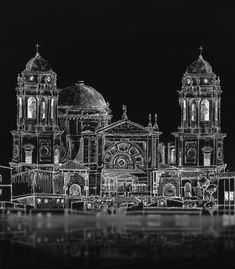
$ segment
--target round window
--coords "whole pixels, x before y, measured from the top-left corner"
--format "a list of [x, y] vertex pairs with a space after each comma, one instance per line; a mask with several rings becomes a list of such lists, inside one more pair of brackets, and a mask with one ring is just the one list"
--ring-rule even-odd
[[195, 148], [189, 148], [187, 152], [187, 157], [190, 159], [192, 159], [196, 157], [196, 152]]
[[163, 188], [163, 195], [166, 196], [174, 196], [176, 192], [176, 189], [174, 185], [170, 183], [167, 183]]
[[43, 145], [40, 149], [40, 155], [43, 156], [47, 156], [49, 153], [49, 148], [44, 145], [44, 147]]
[[70, 186], [69, 193], [70, 191], [70, 195], [75, 196], [81, 195], [81, 187], [77, 184], [73, 184]]
[[126, 160], [122, 158], [119, 158], [117, 162], [119, 167], [124, 167], [126, 164]]

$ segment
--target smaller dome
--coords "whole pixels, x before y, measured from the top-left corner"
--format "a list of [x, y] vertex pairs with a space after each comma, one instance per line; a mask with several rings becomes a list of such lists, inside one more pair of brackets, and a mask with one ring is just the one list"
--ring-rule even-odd
[[34, 71], [38, 72], [42, 71], [49, 71], [51, 70], [50, 63], [49, 65], [48, 61], [41, 57], [41, 55], [37, 52], [35, 56], [34, 57], [30, 59], [26, 65], [26, 70], [29, 71]]
[[203, 58], [201, 54], [198, 59], [191, 64], [187, 69], [186, 72], [192, 74], [211, 74], [213, 73], [211, 65], [206, 61]]

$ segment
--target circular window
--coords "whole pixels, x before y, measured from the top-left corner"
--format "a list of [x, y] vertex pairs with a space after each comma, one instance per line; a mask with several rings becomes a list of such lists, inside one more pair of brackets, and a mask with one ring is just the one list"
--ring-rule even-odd
[[187, 152], [187, 157], [190, 159], [192, 159], [196, 157], [196, 152], [195, 148], [189, 148]]
[[40, 149], [40, 155], [43, 156], [47, 156], [49, 153], [49, 148], [45, 146], [42, 146]]
[[206, 79], [203, 80], [205, 84], [208, 83], [208, 79], [204, 78]]
[[51, 81], [51, 77], [47, 77], [47, 82], [50, 82]]
[[34, 76], [30, 76], [29, 79], [31, 81], [35, 80], [34, 79]]
[[174, 185], [170, 183], [167, 183], [163, 188], [163, 195], [166, 196], [174, 196], [176, 192], [176, 189]]
[[69, 193], [70, 191], [70, 195], [75, 196], [81, 195], [81, 187], [77, 184], [73, 184], [70, 186]]
[[191, 80], [189, 79], [187, 79], [187, 84], [190, 84], [191, 82]]
[[117, 161], [118, 166], [120, 167], [124, 167], [126, 164], [126, 160], [122, 158], [119, 158]]

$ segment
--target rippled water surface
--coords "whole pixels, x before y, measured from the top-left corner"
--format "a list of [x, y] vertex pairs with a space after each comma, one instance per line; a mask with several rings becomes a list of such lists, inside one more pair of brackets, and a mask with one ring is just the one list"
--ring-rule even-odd
[[5, 218], [0, 218], [0, 268], [118, 268], [224, 268], [228, 266], [234, 269], [235, 261], [235, 216], [190, 216], [186, 215], [162, 216], [157, 215], [139, 216], [96, 216], [68, 215], [50, 215], [28, 216], [23, 217], [9, 216]]

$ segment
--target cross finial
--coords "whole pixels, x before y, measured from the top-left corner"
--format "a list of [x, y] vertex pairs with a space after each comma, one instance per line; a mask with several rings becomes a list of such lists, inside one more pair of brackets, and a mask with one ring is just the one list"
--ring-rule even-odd
[[204, 49], [201, 45], [199, 48], [200, 52], [200, 56], [202, 56], [202, 50]]
[[40, 47], [42, 46], [37, 43], [35, 46], [36, 48], [36, 54], [39, 54], [39, 50], [38, 52], [39, 47]]

